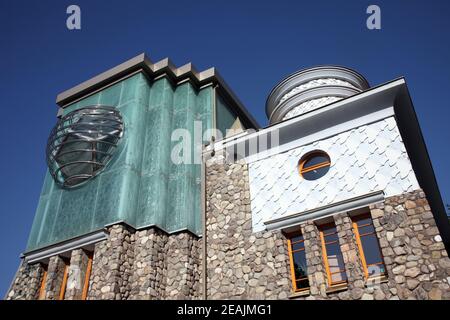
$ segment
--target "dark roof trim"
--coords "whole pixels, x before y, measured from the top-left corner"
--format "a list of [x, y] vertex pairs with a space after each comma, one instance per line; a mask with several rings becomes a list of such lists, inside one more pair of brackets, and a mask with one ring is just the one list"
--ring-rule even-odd
[[399, 130], [418, 181], [426, 196], [444, 244], [448, 253], [450, 253], [450, 225], [439, 189], [437, 181], [417, 116], [406, 83], [400, 89], [394, 102], [394, 110]]
[[168, 58], [152, 63], [145, 53], [143, 53], [114, 67], [92, 78], [57, 95], [56, 102], [59, 106], [63, 108], [72, 102], [114, 82], [134, 72], [141, 70], [147, 74], [152, 79], [162, 75], [166, 75], [176, 83], [188, 79], [198, 88], [208, 84], [217, 84], [226, 94], [232, 102], [233, 109], [250, 124], [255, 128], [260, 128], [259, 124], [247, 110], [223, 79], [215, 68], [210, 68], [199, 73], [192, 64], [188, 63], [180, 67], [176, 68]]

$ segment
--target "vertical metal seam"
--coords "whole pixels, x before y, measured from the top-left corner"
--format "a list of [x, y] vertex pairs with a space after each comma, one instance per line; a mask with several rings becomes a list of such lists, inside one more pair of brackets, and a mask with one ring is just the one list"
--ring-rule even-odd
[[202, 292], [203, 300], [207, 300], [207, 261], [206, 263], [207, 255], [207, 239], [206, 232], [207, 234], [206, 225], [206, 218], [207, 220], [206, 211], [206, 157], [202, 149], [202, 154], [201, 158], [202, 162], [201, 167], [201, 197], [202, 219], [202, 236], [203, 240], [202, 253], [202, 277], [203, 285]]

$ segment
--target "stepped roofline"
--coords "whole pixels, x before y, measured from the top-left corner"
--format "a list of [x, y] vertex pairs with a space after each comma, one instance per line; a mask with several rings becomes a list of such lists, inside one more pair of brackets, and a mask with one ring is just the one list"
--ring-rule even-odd
[[120, 80], [138, 72], [143, 72], [152, 80], [166, 75], [175, 85], [185, 81], [190, 81], [197, 89], [207, 85], [215, 85], [221, 94], [230, 101], [234, 110], [248, 127], [261, 128], [258, 123], [241, 102], [219, 74], [216, 68], [213, 67], [200, 72], [190, 62], [177, 68], [168, 57], [157, 62], [153, 63], [144, 52], [134, 57], [69, 89], [64, 91], [57, 95], [56, 103], [59, 107], [63, 108], [72, 103], [96, 92]]

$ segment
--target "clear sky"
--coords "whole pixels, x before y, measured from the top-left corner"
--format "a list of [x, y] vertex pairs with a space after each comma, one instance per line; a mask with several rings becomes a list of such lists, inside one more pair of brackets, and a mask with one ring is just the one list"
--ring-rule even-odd
[[[266, 97], [273, 86], [285, 76], [299, 69], [320, 64], [336, 64], [351, 67], [363, 74], [373, 86], [404, 75], [407, 81], [444, 201], [450, 203], [449, 139], [450, 95], [450, 1], [379, 1], [323, 1], [280, 0], [264, 1], [205, 0], [185, 1], [164, 0], [90, 1], [73, 0], [43, 1], [1, 0], [0, 5], [0, 122], [0, 222], [2, 229], [0, 236], [0, 295], [4, 295], [19, 264], [19, 256], [25, 248], [46, 169], [45, 146], [48, 135], [56, 120], [55, 98], [58, 93], [79, 83], [142, 52], [146, 52], [154, 62], [168, 56], [177, 67], [191, 61], [200, 71], [214, 66], [263, 127], [267, 124], [264, 108]], [[82, 7], [81, 31], [69, 31], [66, 27], [66, 7], [74, 3]], [[381, 7], [381, 30], [367, 30], [366, 25], [366, 9], [372, 3]]]

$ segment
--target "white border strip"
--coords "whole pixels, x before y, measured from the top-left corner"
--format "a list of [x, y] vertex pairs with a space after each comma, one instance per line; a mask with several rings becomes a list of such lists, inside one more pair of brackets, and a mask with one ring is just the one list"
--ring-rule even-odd
[[375, 203], [383, 201], [385, 197], [383, 191], [378, 191], [372, 193], [339, 202], [331, 205], [299, 213], [294, 214], [281, 218], [270, 220], [264, 222], [267, 230], [276, 230], [283, 229], [297, 225], [308, 220], [316, 220], [320, 218], [324, 218], [330, 216], [343, 212], [359, 209]]
[[36, 252], [31, 252], [24, 255], [24, 262], [31, 264], [43, 260], [52, 256], [58, 255], [66, 252], [93, 244], [101, 241], [107, 239], [108, 235], [103, 229], [99, 231], [83, 237], [78, 238], [40, 250]]

